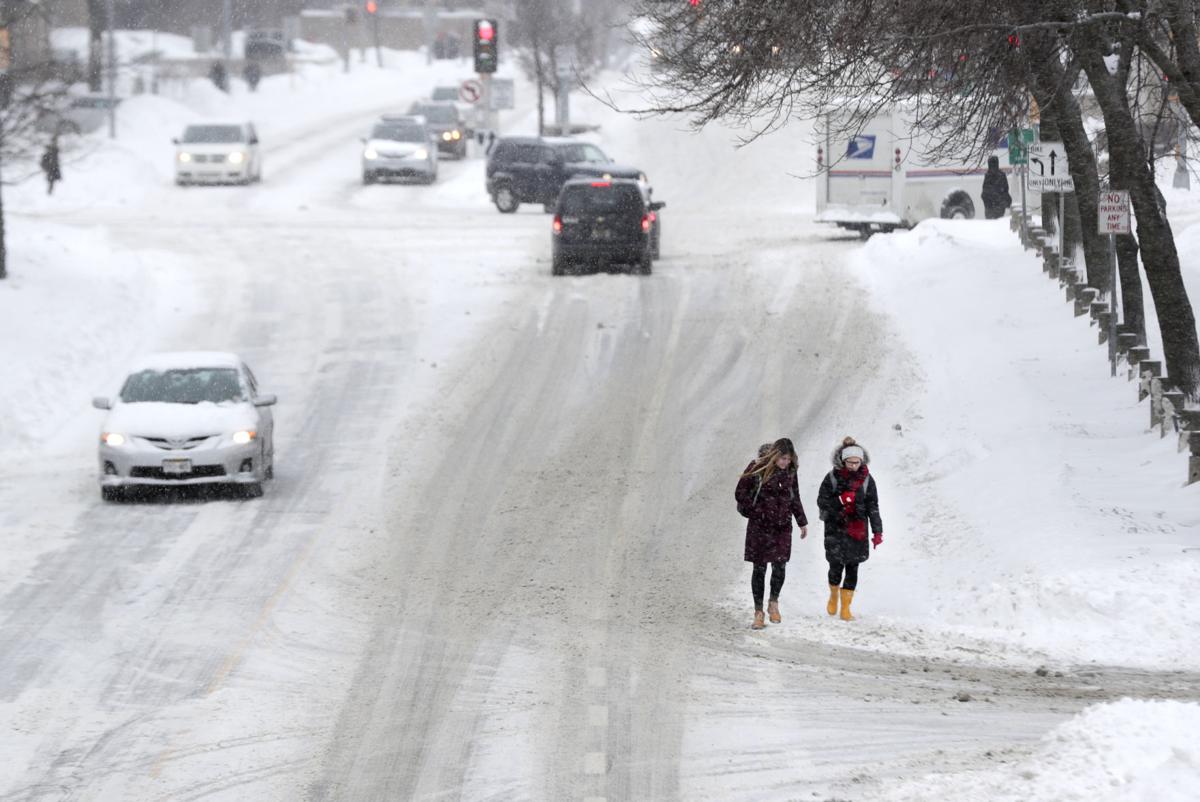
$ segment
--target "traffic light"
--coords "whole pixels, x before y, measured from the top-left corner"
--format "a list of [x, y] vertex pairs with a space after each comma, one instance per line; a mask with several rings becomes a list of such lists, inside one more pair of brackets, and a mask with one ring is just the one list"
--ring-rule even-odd
[[498, 30], [496, 20], [492, 19], [476, 19], [474, 26], [474, 60], [476, 73], [495, 73], [497, 68], [497, 46]]
[[367, 0], [365, 7], [367, 14], [371, 15], [375, 15], [378, 10], [378, 5], [376, 0]]

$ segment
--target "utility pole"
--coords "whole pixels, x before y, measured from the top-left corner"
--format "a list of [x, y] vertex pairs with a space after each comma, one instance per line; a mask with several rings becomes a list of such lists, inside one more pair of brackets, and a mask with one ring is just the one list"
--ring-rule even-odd
[[117, 78], [115, 34], [115, 19], [114, 0], [106, 0], [106, 13], [108, 25], [108, 44], [107, 53], [109, 134], [112, 139], [116, 139], [116, 82]]
[[232, 56], [232, 0], [224, 0], [222, 14], [222, 35], [223, 53], [226, 69], [228, 72]]

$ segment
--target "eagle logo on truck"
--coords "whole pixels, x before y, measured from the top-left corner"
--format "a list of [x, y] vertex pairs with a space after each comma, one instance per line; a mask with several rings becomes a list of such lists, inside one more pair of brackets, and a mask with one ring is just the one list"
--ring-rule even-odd
[[865, 159], [869, 160], [873, 158], [876, 139], [876, 135], [860, 135], [851, 139], [847, 147], [846, 158], [851, 159]]

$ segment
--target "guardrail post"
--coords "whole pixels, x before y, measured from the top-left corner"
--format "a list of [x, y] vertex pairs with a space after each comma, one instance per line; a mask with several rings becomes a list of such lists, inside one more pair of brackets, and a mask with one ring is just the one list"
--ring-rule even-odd
[[1102, 345], [1108, 342], [1113, 313], [1107, 310], [1107, 305], [1101, 304], [1105, 308], [1101, 311], [1094, 314], [1095, 319], [1098, 326], [1098, 344]]
[[1128, 368], [1127, 373], [1127, 380], [1132, 380], [1139, 377], [1138, 367], [1141, 362], [1149, 360], [1151, 354], [1149, 348], [1144, 346], [1138, 346], [1129, 349], [1125, 356], [1126, 363]]
[[1074, 316], [1079, 317], [1089, 313], [1100, 292], [1094, 288], [1082, 284], [1077, 290], [1074, 311]]
[[1182, 410], [1179, 414], [1179, 419], [1180, 431], [1177, 449], [1180, 452], [1187, 450], [1191, 437], [1200, 437], [1200, 410]]
[[1165, 438], [1169, 432], [1174, 433], [1179, 431], [1179, 412], [1183, 410], [1185, 397], [1184, 392], [1172, 389], [1163, 392], [1161, 404], [1162, 416], [1160, 438]]
[[1138, 401], [1139, 403], [1150, 395], [1151, 385], [1152, 380], [1161, 377], [1161, 372], [1162, 366], [1160, 361], [1152, 361], [1149, 360], [1139, 363], [1139, 382]]
[[1189, 432], [1190, 452], [1188, 477], [1185, 484], [1189, 485], [1196, 482], [1200, 481], [1200, 432]]

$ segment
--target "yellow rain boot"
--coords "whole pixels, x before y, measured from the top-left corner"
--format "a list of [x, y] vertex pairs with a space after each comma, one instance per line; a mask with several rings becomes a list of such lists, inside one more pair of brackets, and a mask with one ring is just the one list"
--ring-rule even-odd
[[768, 603], [768, 613], [769, 621], [773, 624], [777, 624], [781, 623], [781, 617], [777, 600], [770, 600]]
[[837, 585], [829, 585], [830, 590], [830, 594], [827, 606], [827, 611], [830, 616], [835, 616], [838, 612], [838, 600], [840, 587]]
[[754, 630], [760, 630], [765, 629], [766, 625], [764, 618], [764, 613], [761, 609], [754, 612], [754, 621], [751, 628]]
[[848, 590], [843, 588], [840, 591], [841, 610], [840, 615], [841, 620], [847, 621], [854, 620], [851, 611], [850, 607], [854, 594], [855, 590]]

